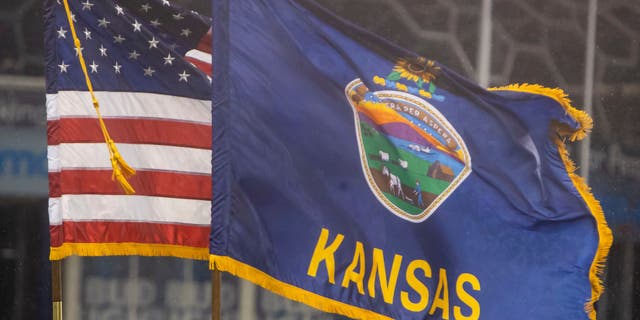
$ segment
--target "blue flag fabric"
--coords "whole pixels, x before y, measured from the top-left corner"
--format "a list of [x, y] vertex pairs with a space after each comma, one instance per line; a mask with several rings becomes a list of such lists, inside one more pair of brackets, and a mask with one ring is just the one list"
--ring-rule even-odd
[[276, 0], [214, 0], [213, 88], [213, 187], [211, 251], [210, 267], [228, 271], [282, 295], [326, 311], [364, 319], [596, 319], [593, 304], [602, 292], [598, 276], [612, 240], [600, 207], [574, 169], [563, 142], [582, 139], [592, 125], [588, 115], [573, 108], [563, 91], [524, 84], [484, 90], [439, 63], [403, 50], [332, 15], [312, 1]]

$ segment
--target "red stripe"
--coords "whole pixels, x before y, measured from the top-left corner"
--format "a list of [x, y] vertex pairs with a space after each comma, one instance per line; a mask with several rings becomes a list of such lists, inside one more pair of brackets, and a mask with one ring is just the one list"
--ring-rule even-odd
[[[144, 171], [139, 170], [127, 180], [135, 190], [137, 195], [155, 196], [204, 200], [211, 200], [212, 183], [211, 176], [170, 172]], [[125, 194], [119, 184], [112, 181], [112, 170], [63, 170], [59, 172], [49, 172], [50, 197], [59, 197], [64, 194], [110, 194], [121, 195]]]
[[164, 244], [206, 248], [208, 245], [210, 226], [202, 226], [167, 224], [132, 222], [106, 222], [102, 221], [82, 222], [76, 222], [66, 221], [61, 225], [49, 226], [51, 238], [50, 243], [51, 247], [58, 247], [65, 243], [116, 243], [127, 242], [149, 244]]
[[[113, 118], [104, 120], [110, 135], [115, 142], [166, 145], [210, 149], [212, 141], [212, 129], [210, 125], [174, 121], [151, 119], [133, 119]], [[48, 121], [48, 144], [53, 145], [61, 143], [105, 142], [97, 118], [63, 118], [59, 120]]]
[[210, 76], [212, 75], [212, 69], [211, 64], [191, 57], [185, 57], [185, 59], [193, 64], [200, 70]]
[[200, 51], [202, 51], [211, 54], [212, 50], [212, 29], [209, 29], [207, 33], [201, 38], [198, 44], [196, 49]]

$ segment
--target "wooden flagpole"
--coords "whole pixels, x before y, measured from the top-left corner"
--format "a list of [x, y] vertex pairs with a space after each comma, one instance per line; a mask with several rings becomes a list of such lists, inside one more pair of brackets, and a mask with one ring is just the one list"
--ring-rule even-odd
[[211, 303], [212, 311], [212, 320], [221, 320], [221, 309], [220, 305], [221, 297], [221, 272], [215, 268], [212, 272], [212, 299]]
[[52, 293], [53, 315], [53, 320], [62, 320], [62, 275], [61, 260], [56, 260], [51, 262], [52, 288]]

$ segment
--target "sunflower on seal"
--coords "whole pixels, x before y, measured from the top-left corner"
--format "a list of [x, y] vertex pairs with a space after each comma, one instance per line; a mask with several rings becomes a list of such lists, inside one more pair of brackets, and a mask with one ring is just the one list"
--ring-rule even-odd
[[423, 57], [414, 57], [412, 58], [399, 58], [392, 71], [387, 78], [388, 80], [397, 81], [403, 78], [416, 83], [422, 89], [423, 84], [429, 83], [435, 79], [440, 70], [433, 60], [429, 60]]
[[411, 57], [407, 58], [398, 58], [392, 70], [385, 78], [377, 75], [373, 77], [373, 83], [382, 87], [390, 89], [404, 92], [429, 99], [434, 99], [438, 101], [445, 101], [445, 96], [436, 93], [437, 89], [434, 80], [441, 71], [440, 67], [436, 65], [435, 61], [427, 59], [423, 57]]

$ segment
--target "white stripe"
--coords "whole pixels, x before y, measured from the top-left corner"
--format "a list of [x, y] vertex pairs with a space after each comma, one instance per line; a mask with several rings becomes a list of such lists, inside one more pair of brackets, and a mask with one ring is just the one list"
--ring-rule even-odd
[[196, 49], [193, 49], [188, 51], [185, 55], [187, 57], [193, 58], [209, 64], [213, 63], [212, 62], [212, 55], [209, 53], [204, 52]]
[[49, 220], [50, 225], [61, 225], [62, 223], [62, 217], [60, 207], [60, 199], [58, 198], [49, 198], [48, 206]]
[[105, 221], [138, 222], [172, 223], [200, 225], [206, 226], [210, 225], [210, 216], [211, 202], [206, 200], [198, 200], [147, 196], [103, 195], [93, 195], [84, 194], [80, 195], [64, 195], [60, 198], [63, 221]]
[[[162, 119], [211, 124], [211, 101], [151, 93], [133, 92], [110, 92], [102, 91], [94, 93], [100, 104], [100, 111], [103, 117], [148, 118]], [[47, 120], [53, 120], [66, 117], [97, 117], [88, 92], [82, 91], [60, 91], [56, 94], [47, 94]]]
[[[198, 173], [211, 175], [211, 150], [182, 147], [144, 144], [134, 144], [118, 143], [117, 148], [127, 163], [135, 169]], [[54, 172], [66, 169], [80, 168], [87, 169], [110, 169], [111, 165], [107, 145], [103, 143], [67, 143], [56, 146], [48, 146], [49, 155], [57, 155], [59, 161], [50, 160], [49, 165], [49, 171]]]
[[60, 158], [58, 154], [58, 150], [57, 146], [47, 146], [47, 153], [48, 171], [51, 172], [58, 172], [60, 169]]
[[58, 120], [60, 117], [57, 106], [57, 94], [46, 94], [46, 108], [47, 120]]

